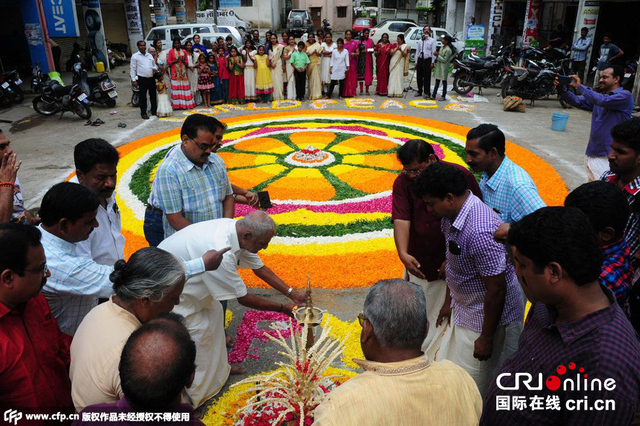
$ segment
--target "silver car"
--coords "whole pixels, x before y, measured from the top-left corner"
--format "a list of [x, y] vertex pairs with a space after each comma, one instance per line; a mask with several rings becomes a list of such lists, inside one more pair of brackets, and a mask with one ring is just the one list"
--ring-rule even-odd
[[[410, 45], [411, 49], [410, 58], [410, 62], [415, 62], [415, 56], [418, 44], [418, 41], [422, 38], [423, 26], [419, 27], [413, 27], [408, 29], [405, 33], [405, 42]], [[431, 34], [435, 39], [437, 48], [442, 48], [442, 38], [447, 35], [452, 37], [454, 39], [453, 46], [458, 52], [464, 49], [464, 42], [457, 40], [443, 28], [435, 27], [431, 27]]]

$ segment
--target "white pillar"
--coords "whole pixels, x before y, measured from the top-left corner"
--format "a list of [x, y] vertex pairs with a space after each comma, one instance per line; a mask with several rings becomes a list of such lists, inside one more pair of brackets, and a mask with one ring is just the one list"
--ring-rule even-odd
[[476, 0], [466, 0], [465, 3], [464, 15], [463, 30], [463, 34], [462, 41], [466, 41], [467, 37], [467, 32], [468, 26], [470, 22], [471, 17], [475, 17]]
[[454, 35], [456, 31], [455, 26], [457, 6], [457, 0], [447, 0], [446, 24], [445, 29], [452, 35]]

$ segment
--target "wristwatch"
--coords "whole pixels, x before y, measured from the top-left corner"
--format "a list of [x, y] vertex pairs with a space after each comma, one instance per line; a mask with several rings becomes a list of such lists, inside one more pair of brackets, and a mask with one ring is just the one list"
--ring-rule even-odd
[[290, 296], [293, 290], [292, 286], [291, 288], [290, 286], [286, 293], [287, 297], [291, 297]]

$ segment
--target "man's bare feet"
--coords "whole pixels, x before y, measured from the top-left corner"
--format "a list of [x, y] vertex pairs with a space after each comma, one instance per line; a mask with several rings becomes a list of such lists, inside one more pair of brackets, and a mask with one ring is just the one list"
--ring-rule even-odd
[[233, 348], [233, 345], [234, 347], [236, 341], [235, 337], [231, 336], [226, 336], [226, 344], [227, 348]]
[[241, 365], [237, 364], [235, 365], [231, 365], [230, 375], [236, 375], [245, 374], [246, 372], [246, 371]]

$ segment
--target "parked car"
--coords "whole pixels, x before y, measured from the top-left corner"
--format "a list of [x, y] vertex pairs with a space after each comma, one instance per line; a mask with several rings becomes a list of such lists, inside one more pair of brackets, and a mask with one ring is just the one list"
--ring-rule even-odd
[[162, 40], [163, 50], [168, 49], [172, 47], [172, 40], [175, 38], [183, 39], [197, 33], [202, 35], [220, 32], [215, 24], [199, 24], [194, 23], [190, 24], [183, 24], [160, 26], [151, 29], [145, 39], [149, 46], [154, 40], [158, 39]]
[[374, 19], [372, 18], [356, 18], [353, 25], [352, 29], [356, 34], [360, 34], [364, 29], [370, 29], [374, 27]]
[[238, 45], [239, 46], [243, 45], [242, 41], [243, 39], [243, 32], [236, 28], [231, 26], [224, 26], [218, 25], [218, 32], [227, 34], [224, 37], [226, 38], [227, 35], [230, 35], [234, 38], [234, 44]]
[[389, 33], [389, 39], [392, 43], [396, 43], [396, 39], [399, 34], [404, 34], [409, 28], [418, 27], [416, 23], [410, 20], [398, 20], [395, 19], [391, 20], [386, 20], [382, 22], [377, 25], [371, 30], [370, 37], [374, 43], [378, 43], [384, 33]]
[[[419, 40], [421, 39], [423, 27], [411, 27], [405, 33], [405, 42], [410, 45], [411, 49], [410, 58], [411, 63], [415, 61], [415, 56]], [[431, 27], [432, 35], [436, 40], [436, 44], [437, 48], [442, 47], [442, 38], [447, 35], [452, 37], [454, 40], [453, 46], [457, 52], [464, 50], [464, 42], [459, 41], [452, 36], [445, 29], [437, 27]]]
[[302, 9], [294, 9], [289, 12], [287, 20], [287, 31], [297, 37], [299, 37], [303, 34], [313, 30], [313, 24], [310, 12], [306, 10]]
[[[230, 23], [232, 27], [236, 28], [242, 32], [246, 32], [251, 30], [251, 24], [247, 21], [242, 20], [233, 10], [229, 9], [228, 12], [228, 16], [226, 16], [226, 19], [231, 20], [224, 23]], [[222, 11], [218, 10], [219, 15]], [[218, 20], [219, 23], [223, 21]], [[218, 27], [220, 28], [220, 24]]]

